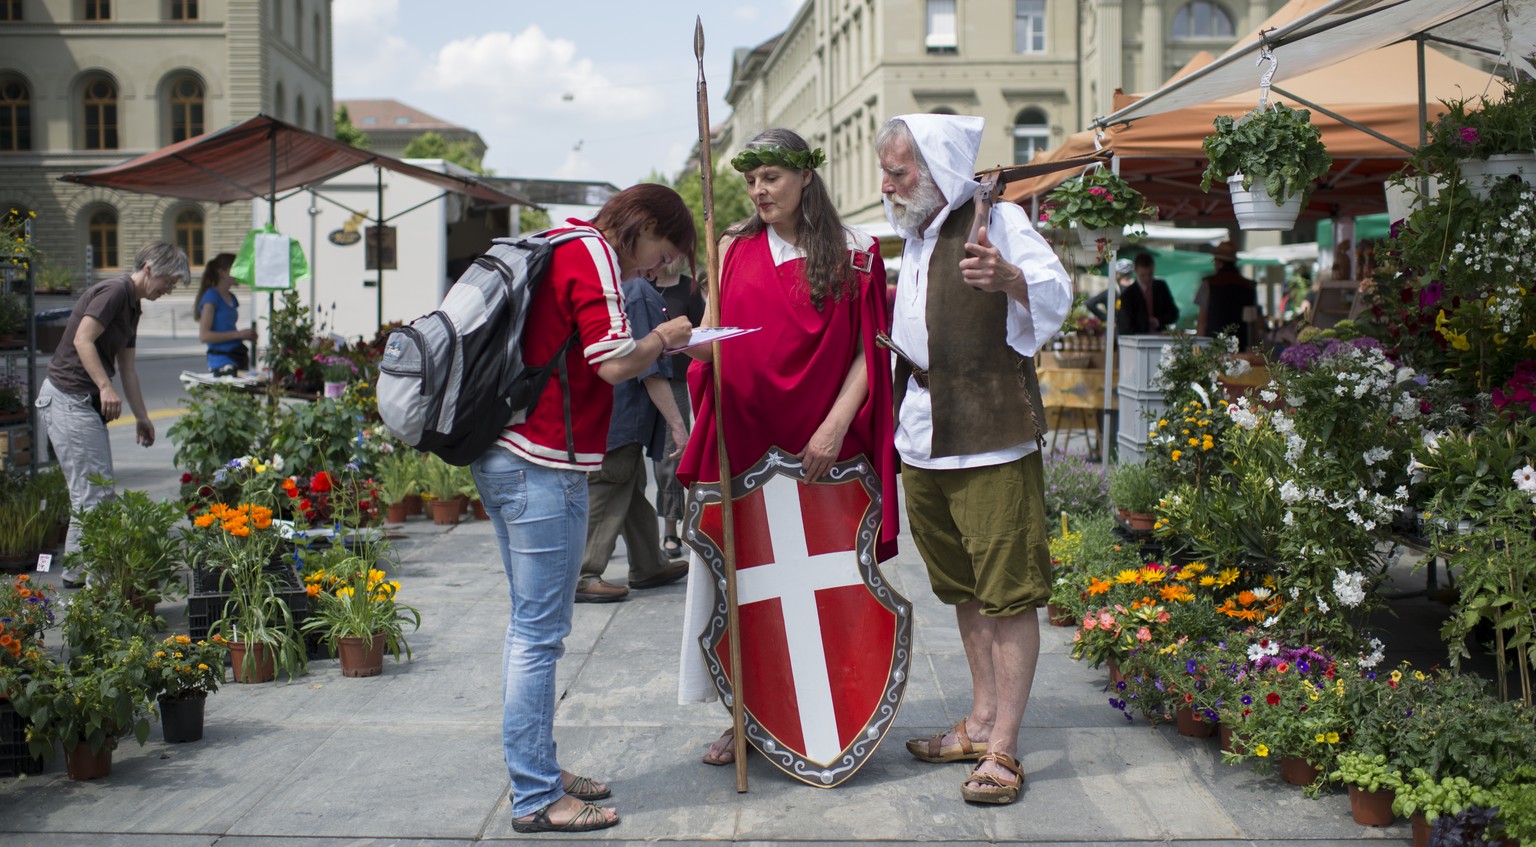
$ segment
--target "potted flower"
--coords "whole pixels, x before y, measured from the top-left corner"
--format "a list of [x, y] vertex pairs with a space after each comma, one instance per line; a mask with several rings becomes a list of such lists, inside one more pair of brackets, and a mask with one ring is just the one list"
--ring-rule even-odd
[[332, 654], [339, 656], [343, 676], [354, 677], [374, 676], [382, 672], [383, 655], [387, 650], [398, 660], [403, 647], [408, 661], [411, 653], [404, 636], [404, 626], [408, 621], [415, 630], [420, 626], [420, 615], [417, 610], [398, 601], [399, 582], [385, 579], [384, 572], [374, 567], [382, 542], [373, 545], [362, 555], [347, 555], [327, 568], [328, 580], [318, 580], [313, 584], [331, 586], [311, 593], [311, 613], [303, 626], [303, 632], [320, 636]]
[[1446, 108], [1431, 128], [1429, 140], [1417, 159], [1422, 167], [1443, 172], [1457, 168], [1471, 191], [1481, 199], [1487, 199], [1497, 183], [1510, 177], [1536, 185], [1536, 140], [1531, 127], [1536, 124], [1536, 81], [1524, 79], [1507, 86], [1501, 98], [1478, 97], [1475, 103], [1470, 99], [1442, 101]]
[[283, 541], [272, 520], [272, 509], [247, 503], [236, 507], [215, 504], [194, 517], [193, 526], [183, 537], [196, 558], [221, 573], [221, 582], [229, 587], [220, 618], [212, 629], [228, 641], [235, 682], [263, 682], [273, 680], [280, 671], [291, 677], [304, 673], [307, 667], [306, 653], [295, 623], [294, 612], [284, 594], [295, 579], [290, 569], [269, 568]]
[[0, 687], [7, 688], [18, 714], [33, 724], [27, 741], [32, 755], [52, 759], [55, 742], [63, 746], [69, 778], [83, 781], [110, 775], [111, 755], [120, 737], [130, 733], [143, 745], [149, 734], [150, 693], [147, 672], [149, 649], [137, 635], [126, 642], [116, 642], [101, 652], [77, 655], [67, 662], [57, 662], [41, 657], [22, 668], [0, 668]]
[[330, 398], [339, 398], [344, 394], [346, 387], [357, 375], [356, 365], [348, 358], [337, 353], [329, 353], [317, 356], [315, 360], [323, 378], [324, 388], [324, 396]]
[[29, 574], [20, 574], [0, 582], [0, 666], [18, 667], [28, 655], [42, 647], [44, 631], [55, 623], [56, 589], [48, 583], [34, 582]]
[[1402, 774], [1389, 761], [1383, 752], [1372, 755], [1354, 750], [1346, 750], [1338, 755], [1334, 769], [1329, 775], [1329, 781], [1339, 782], [1347, 786], [1351, 804], [1352, 817], [1357, 823], [1367, 826], [1385, 826], [1393, 823], [1392, 805], [1397, 789], [1403, 785]]
[[381, 500], [387, 507], [386, 522], [391, 523], [404, 523], [410, 512], [406, 498], [419, 494], [418, 471], [419, 463], [415, 456], [403, 449], [380, 458], [375, 478]]
[[[1100, 254], [1125, 242], [1127, 227], [1141, 227], [1147, 219], [1156, 217], [1158, 210], [1147, 205], [1141, 194], [1108, 168], [1098, 167], [1079, 177], [1064, 182], [1050, 193], [1042, 206], [1042, 221], [1058, 227], [1074, 226], [1084, 249], [1095, 249]], [[1134, 233], [1138, 237], [1145, 234], [1142, 230]]]
[[223, 638], [215, 633], [209, 640], [194, 641], [186, 634], [167, 637], [149, 659], [147, 669], [150, 688], [156, 697], [164, 739], [168, 744], [198, 741], [203, 737], [204, 715], [207, 695], [216, 690], [223, 681], [227, 647]]
[[155, 603], [178, 592], [184, 583], [174, 577], [180, 562], [180, 543], [171, 530], [183, 513], [176, 503], [153, 501], [144, 491], [126, 490], [79, 514], [79, 553], [85, 569], [92, 578], [120, 586], [129, 600], [153, 615]]
[[1131, 529], [1138, 531], [1151, 531], [1154, 522], [1153, 513], [1162, 495], [1161, 484], [1153, 468], [1145, 463], [1127, 463], [1118, 464], [1110, 473], [1109, 484], [1109, 495], [1113, 502], [1126, 513], [1125, 518]]
[[1445, 815], [1454, 815], [1472, 806], [1489, 808], [1492, 798], [1489, 789], [1475, 784], [1463, 776], [1446, 776], [1436, 780], [1426, 769], [1414, 768], [1406, 776], [1397, 790], [1392, 809], [1395, 815], [1412, 819], [1414, 845], [1420, 847], [1427, 843], [1430, 830], [1436, 820]]
[[26, 491], [0, 497], [0, 566], [7, 570], [15, 570], [31, 566], [40, 551], [50, 546], [56, 536], [56, 527], [53, 517], [40, 509], [40, 502]]
[[430, 500], [434, 523], [438, 525], [453, 525], [458, 523], [460, 510], [457, 498], [461, 492], [463, 484], [459, 469], [435, 456], [426, 458], [421, 478], [422, 492], [424, 499]]
[[1214, 121], [1215, 133], [1205, 138], [1202, 144], [1209, 162], [1202, 176], [1201, 189], [1208, 192], [1213, 181], [1224, 180], [1228, 183], [1239, 224], [1243, 230], [1290, 230], [1314, 182], [1328, 173], [1332, 162], [1322, 142], [1320, 131], [1311, 123], [1308, 109], [1293, 110], [1277, 102], [1236, 119], [1221, 115]]
[[0, 425], [18, 422], [28, 417], [28, 388], [25, 378], [20, 375], [8, 375], [0, 375]]

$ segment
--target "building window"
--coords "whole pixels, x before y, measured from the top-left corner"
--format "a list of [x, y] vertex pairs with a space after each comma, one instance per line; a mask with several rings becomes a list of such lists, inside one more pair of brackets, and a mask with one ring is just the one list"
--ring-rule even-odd
[[317, 106], [314, 110], [314, 114], [312, 130], [317, 133], [331, 135], [335, 134], [326, 129], [324, 115], [322, 109]]
[[93, 263], [96, 268], [120, 268], [118, 245], [118, 217], [113, 209], [100, 209], [91, 214], [88, 223], [88, 244], [92, 247]]
[[316, 12], [313, 16], [312, 21], [312, 41], [313, 59], [317, 65], [323, 65], [323, 41], [321, 35], [322, 26], [320, 13]]
[[1048, 119], [1041, 109], [1030, 107], [1019, 112], [1015, 119], [1014, 132], [1014, 156], [1013, 161], [1017, 164], [1027, 163], [1033, 159], [1035, 155], [1048, 149], [1050, 134]]
[[286, 120], [285, 105], [285, 88], [280, 82], [275, 85], [273, 105], [275, 116], [278, 120]]
[[0, 151], [23, 151], [31, 149], [30, 126], [30, 93], [26, 82], [18, 77], [0, 77]]
[[87, 21], [112, 21], [111, 6], [111, 0], [84, 0], [84, 10], [83, 19]]
[[1232, 18], [1220, 5], [1210, 0], [1195, 0], [1179, 8], [1173, 17], [1171, 35], [1175, 39], [1231, 38], [1235, 35]]
[[171, 0], [171, 19], [178, 21], [199, 21], [199, 5], [198, 0]]
[[273, 28], [275, 33], [280, 37], [283, 35], [283, 23], [282, 2], [276, 2], [272, 4], [273, 14]]
[[956, 110], [950, 107], [944, 106], [938, 106], [928, 110], [928, 114], [941, 115], [957, 115]]
[[190, 264], [195, 267], [205, 264], [205, 226], [203, 213], [200, 209], [193, 207], [184, 209], [177, 214], [174, 221], [174, 243], [186, 253]]
[[956, 0], [927, 0], [926, 17], [926, 34], [925, 45], [929, 53], [953, 53], [957, 51], [958, 44], [957, 29]]
[[112, 80], [103, 76], [94, 76], [86, 82], [83, 94], [84, 139], [83, 148], [89, 150], [114, 150], [118, 148], [117, 88]]
[[0, 0], [0, 22], [19, 22], [24, 20], [22, 9], [22, 0]]
[[192, 77], [182, 77], [173, 81], [170, 88], [170, 141], [176, 143], [203, 134], [204, 130], [204, 90], [200, 81]]
[[300, 5], [300, 0], [294, 0], [294, 9], [293, 10], [295, 47], [297, 51], [302, 54], [303, 50], [303, 28], [302, 9]]
[[296, 96], [296, 104], [292, 122], [297, 126], [302, 127], [302, 124], [306, 110], [306, 105], [302, 95]]
[[1014, 31], [1015, 52], [1021, 54], [1037, 54], [1045, 52], [1046, 0], [1015, 0], [1015, 24]]

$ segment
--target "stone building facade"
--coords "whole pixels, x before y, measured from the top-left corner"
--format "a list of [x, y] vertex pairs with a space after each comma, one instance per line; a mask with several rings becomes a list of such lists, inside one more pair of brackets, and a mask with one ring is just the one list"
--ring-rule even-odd
[[1218, 55], [1284, 4], [1284, 0], [807, 0], [784, 31], [756, 47], [736, 51], [727, 99], [733, 111], [717, 133], [716, 161], [726, 161], [761, 128], [787, 125], [827, 151], [830, 161], [825, 173], [839, 209], [854, 223], [881, 220], [878, 167], [873, 150], [873, 137], [887, 116], [916, 112], [974, 114], [988, 120], [978, 164], [985, 166], [1026, 162], [1037, 150], [1048, 149], [1109, 111], [1114, 90], [1151, 91], [1202, 50]]
[[71, 271], [76, 285], [83, 284], [89, 244], [97, 277], [130, 267], [137, 248], [159, 238], [187, 247], [196, 275], [202, 263], [219, 252], [236, 250], [252, 222], [251, 203], [209, 204], [60, 183], [59, 176], [113, 164], [263, 113], [324, 134], [332, 132], [331, 0], [0, 0], [0, 213], [35, 211], [34, 236], [49, 259]]

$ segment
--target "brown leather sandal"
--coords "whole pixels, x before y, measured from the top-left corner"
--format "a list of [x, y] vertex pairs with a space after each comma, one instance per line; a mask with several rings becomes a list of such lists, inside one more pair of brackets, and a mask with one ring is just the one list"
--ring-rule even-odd
[[[1020, 763], [1006, 753], [990, 752], [982, 756], [977, 765], [966, 778], [962, 784], [961, 791], [963, 799], [969, 802], [1002, 805], [1010, 804], [1016, 801], [1025, 782]], [[1007, 783], [995, 775], [977, 772], [982, 764], [990, 761], [1013, 773], [1015, 779]], [[971, 783], [977, 783], [978, 787], [972, 787]]]
[[705, 764], [716, 766], [723, 766], [735, 764], [734, 728], [728, 728], [720, 737], [707, 748], [701, 760]]
[[[987, 742], [973, 743], [964, 730], [968, 717], [960, 720], [953, 729], [942, 732], [927, 738], [914, 738], [907, 741], [906, 746], [911, 755], [922, 761], [936, 763], [946, 763], [978, 760], [989, 751]], [[951, 731], [957, 736], [957, 744], [943, 745], [943, 737]]]

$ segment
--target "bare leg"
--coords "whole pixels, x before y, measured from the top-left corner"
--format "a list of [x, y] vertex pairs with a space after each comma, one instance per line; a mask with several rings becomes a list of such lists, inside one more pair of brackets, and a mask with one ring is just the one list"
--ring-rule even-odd
[[[994, 682], [995, 630], [992, 620], [980, 614], [981, 602], [973, 600], [956, 606], [957, 622], [972, 678], [973, 688], [973, 704], [966, 725], [966, 733], [973, 742], [989, 742], [998, 709], [997, 690]], [[952, 732], [943, 740], [945, 744], [958, 743], [958, 737]]]
[[[978, 629], [986, 632], [985, 639], [991, 651], [987, 667], [990, 672], [996, 711], [990, 725], [984, 730], [992, 752], [1005, 753], [1015, 758], [1019, 757], [1018, 734], [1030, 695], [1040, 649], [1040, 635], [1037, 609], [1030, 609], [1020, 614], [999, 618], [986, 618], [976, 613], [980, 623]], [[992, 762], [983, 762], [978, 770], [1011, 782], [1014, 778], [1011, 773]], [[973, 659], [972, 666], [974, 674], [977, 664]], [[967, 639], [968, 656], [971, 648]]]

